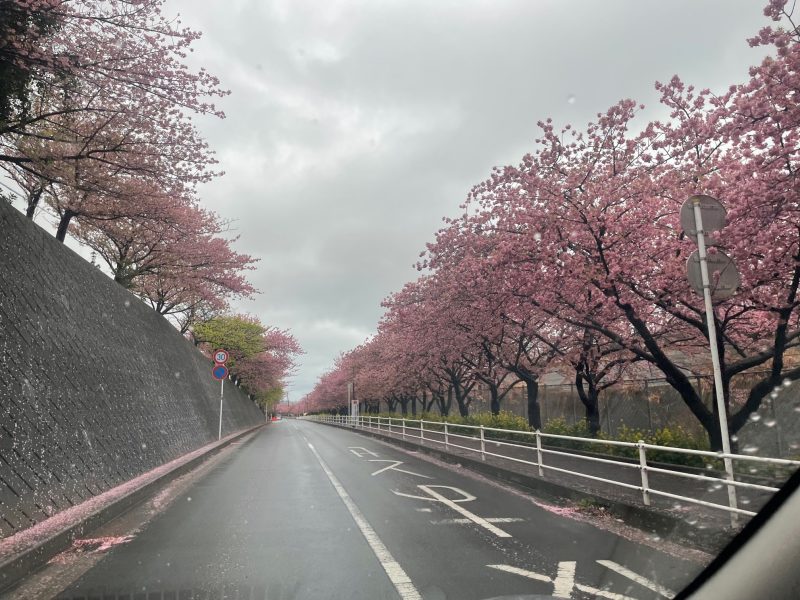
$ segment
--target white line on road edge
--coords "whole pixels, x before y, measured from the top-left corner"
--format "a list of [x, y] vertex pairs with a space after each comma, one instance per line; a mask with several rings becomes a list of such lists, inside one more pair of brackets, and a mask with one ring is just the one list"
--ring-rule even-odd
[[367, 521], [355, 503], [327, 465], [312, 444], [307, 442], [309, 447], [336, 491], [345, 505], [378, 560], [400, 596], [404, 600], [422, 600], [422, 597], [413, 584], [410, 578], [391, 554]]
[[649, 589], [669, 598], [675, 597], [676, 593], [650, 580], [645, 578], [615, 562], [608, 560], [596, 560], [599, 564], [622, 575], [627, 578], [632, 580]]

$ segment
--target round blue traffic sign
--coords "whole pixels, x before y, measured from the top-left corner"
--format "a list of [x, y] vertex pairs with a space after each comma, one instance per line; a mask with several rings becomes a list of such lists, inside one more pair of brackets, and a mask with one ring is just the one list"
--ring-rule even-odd
[[212, 372], [213, 377], [218, 380], [224, 380], [228, 375], [228, 369], [225, 365], [218, 364], [213, 367]]

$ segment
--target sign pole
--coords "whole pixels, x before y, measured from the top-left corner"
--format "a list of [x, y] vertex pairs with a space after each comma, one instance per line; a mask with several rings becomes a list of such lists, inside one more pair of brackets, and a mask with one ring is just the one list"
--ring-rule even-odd
[[221, 379], [220, 405], [219, 420], [219, 425], [218, 440], [221, 440], [222, 424], [223, 399], [224, 389], [224, 379]]
[[[715, 393], [722, 446], [725, 456], [723, 460], [728, 481], [733, 481], [734, 477], [732, 462], [729, 456], [731, 454], [730, 441], [727, 422], [727, 413], [725, 405], [720, 363], [718, 351], [714, 310], [711, 299], [710, 280], [708, 271], [704, 232], [699, 197], [692, 200], [696, 228], [707, 326], [714, 375]], [[730, 508], [737, 508], [737, 500], [735, 486], [728, 483], [727, 487], [729, 504]], [[734, 527], [738, 522], [737, 513], [731, 513], [731, 522]]]

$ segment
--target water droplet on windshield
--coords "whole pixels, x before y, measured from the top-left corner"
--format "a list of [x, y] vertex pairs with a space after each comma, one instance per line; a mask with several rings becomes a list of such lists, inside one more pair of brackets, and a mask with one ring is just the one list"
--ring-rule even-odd
[[540, 241], [542, 237], [542, 236], [540, 232], [535, 232], [533, 236], [535, 241]]
[[782, 383], [783, 386], [785, 387], [789, 387], [792, 383], [790, 379], [786, 378], [785, 378]]
[[761, 420], [761, 415], [760, 415], [757, 413], [752, 413], [749, 417], [749, 419], [753, 422], [757, 422]]
[[174, 374], [175, 378], [180, 378], [181, 373], [176, 371]]
[[752, 501], [748, 498], [744, 497], [740, 497], [740, 503], [744, 505], [749, 505], [751, 502]]
[[759, 449], [757, 446], [750, 444], [741, 449], [744, 453], [751, 454], [755, 454]]
[[576, 103], [577, 99], [575, 95], [574, 94], [570, 94], [567, 98], [567, 103], [571, 105], [573, 105]]
[[190, 502], [192, 501], [192, 498], [191, 497], [187, 497], [187, 501]]
[[143, 444], [142, 442], [141, 447], [143, 450], [147, 448], [147, 446], [144, 442]]
[[764, 421], [764, 425], [767, 427], [771, 427], [775, 426], [777, 422], [776, 419], [773, 419], [771, 418]]
[[127, 308], [130, 307], [130, 300], [127, 300], [127, 298], [124, 302], [124, 306]]
[[731, 442], [737, 442], [739, 438], [738, 437], [737, 435], [731, 435], [730, 438]]

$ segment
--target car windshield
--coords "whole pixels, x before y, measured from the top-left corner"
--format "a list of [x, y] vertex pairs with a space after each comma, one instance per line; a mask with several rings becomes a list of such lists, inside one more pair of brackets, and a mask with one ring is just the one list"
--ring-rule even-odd
[[628, 1], [386, 1], [0, 0], [0, 598], [304, 599], [672, 598], [688, 585], [767, 503], [800, 465], [800, 218], [798, 190], [800, 36], [794, 3], [786, 0]]

